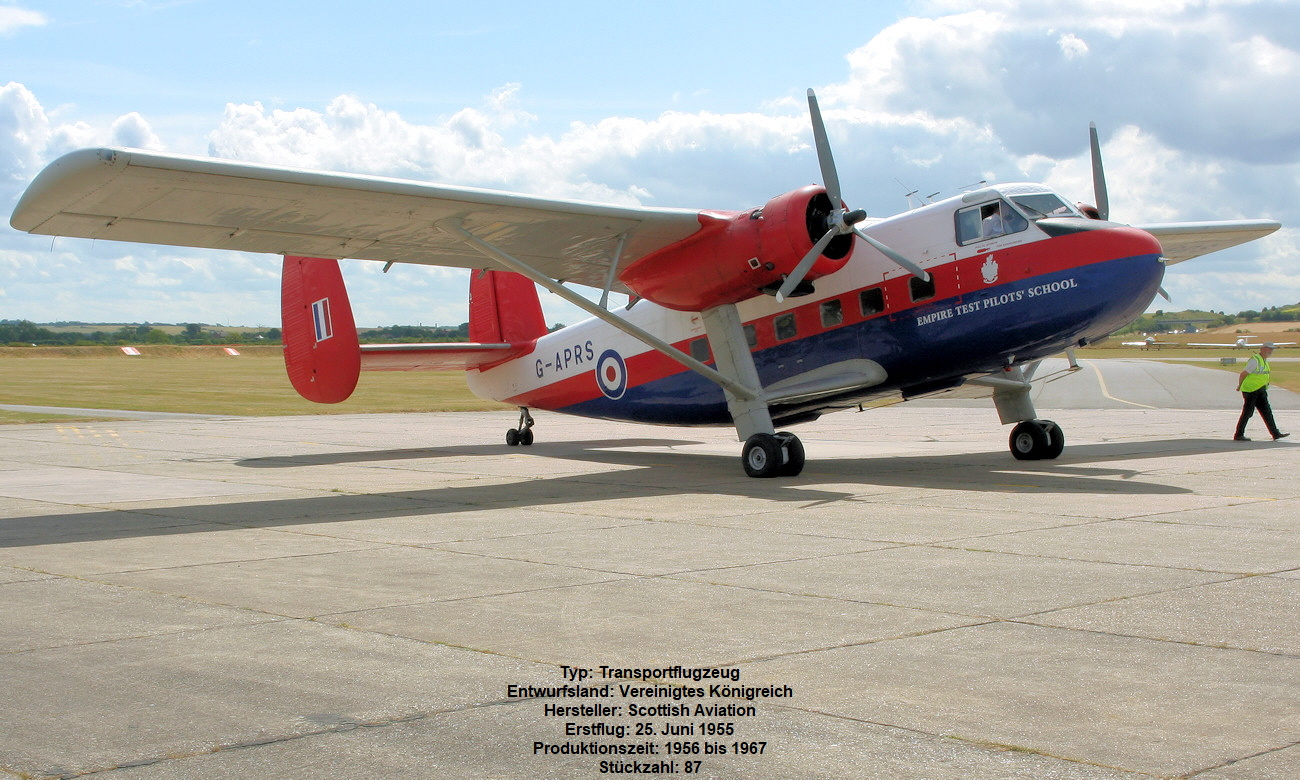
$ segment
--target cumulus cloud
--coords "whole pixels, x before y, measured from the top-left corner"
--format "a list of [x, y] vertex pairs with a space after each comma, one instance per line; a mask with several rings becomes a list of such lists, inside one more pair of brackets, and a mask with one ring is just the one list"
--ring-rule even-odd
[[11, 34], [22, 28], [29, 27], [43, 26], [47, 21], [46, 17], [41, 13], [29, 10], [13, 5], [0, 5], [0, 36]]
[[14, 82], [10, 82], [0, 88], [0, 181], [24, 181], [40, 162], [43, 149], [49, 134], [48, 120], [42, 107], [34, 95], [24, 85]]
[[1295, 10], [1266, 2], [1120, 2], [1084, 0], [1066, 5], [998, 0], [971, 12], [966, 4], [934, 1], [925, 7], [937, 16], [903, 19], [849, 55], [851, 77], [832, 94], [845, 101], [891, 113], [921, 112], [970, 118], [989, 125], [1014, 153], [1064, 153], [1065, 143], [1045, 147], [1043, 139], [1070, 138], [1090, 118], [1105, 126], [1138, 125], [1182, 149], [1233, 156], [1248, 161], [1295, 162], [1300, 159], [1300, 102], [1282, 99], [1300, 78], [1300, 54], [1294, 47]]
[[1068, 59], [1076, 59], [1085, 56], [1089, 51], [1087, 43], [1085, 41], [1073, 34], [1065, 34], [1058, 39], [1057, 43], [1063, 55]]

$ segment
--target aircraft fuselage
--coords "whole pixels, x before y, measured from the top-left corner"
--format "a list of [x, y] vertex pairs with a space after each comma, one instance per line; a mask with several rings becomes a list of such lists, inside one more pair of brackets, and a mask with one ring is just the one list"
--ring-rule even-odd
[[[1028, 362], [1103, 338], [1133, 320], [1155, 296], [1165, 272], [1158, 241], [1141, 230], [1085, 218], [1067, 206], [1047, 218], [1018, 202], [1064, 204], [1043, 187], [1016, 185], [960, 196], [874, 223], [866, 231], [916, 261], [932, 276], [927, 285], [861, 242], [845, 267], [816, 281], [815, 293], [781, 302], [763, 295], [737, 305], [775, 421], [794, 422], [884, 396], [913, 397], [958, 386], [967, 378]], [[595, 318], [541, 338], [532, 354], [469, 376], [471, 388], [478, 394], [519, 405], [600, 418], [680, 425], [730, 425], [732, 420], [721, 387]], [[619, 315], [660, 336], [683, 351], [712, 363], [701, 316], [640, 301]], [[980, 234], [979, 215], [988, 211], [997, 203], [1007, 223], [984, 233]]]

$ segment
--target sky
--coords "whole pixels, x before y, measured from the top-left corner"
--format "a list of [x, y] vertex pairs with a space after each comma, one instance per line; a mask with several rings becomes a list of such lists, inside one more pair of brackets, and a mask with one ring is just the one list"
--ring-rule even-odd
[[[1300, 6], [1292, 0], [984, 0], [862, 0], [819, 7], [764, 0], [524, 3], [374, 2], [201, 0], [0, 0], [0, 268], [0, 320], [279, 325], [279, 257], [33, 236], [10, 229], [7, 218], [26, 185], [46, 163], [78, 147], [113, 145], [623, 204], [706, 209], [745, 209], [819, 179], [804, 95], [810, 86], [818, 92], [847, 202], [877, 218], [905, 211], [908, 192], [953, 196], [977, 182], [1036, 181], [1054, 187], [1070, 200], [1093, 201], [1086, 132], [1091, 120], [1100, 128], [1113, 220], [1129, 223], [1250, 218], [1278, 219], [1284, 229], [1263, 240], [1173, 266], [1153, 308], [1237, 311], [1300, 302]], [[343, 261], [358, 325], [458, 324], [467, 320], [467, 272], [444, 269]], [[543, 292], [549, 320], [574, 323], [578, 312]]]

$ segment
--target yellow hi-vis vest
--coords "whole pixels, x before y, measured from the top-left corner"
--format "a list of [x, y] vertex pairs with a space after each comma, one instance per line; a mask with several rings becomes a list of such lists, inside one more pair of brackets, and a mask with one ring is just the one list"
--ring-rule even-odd
[[1241, 385], [1241, 392], [1246, 393], [1253, 392], [1268, 386], [1270, 381], [1270, 368], [1266, 359], [1261, 354], [1255, 354], [1253, 357], [1257, 364], [1257, 371], [1247, 375]]

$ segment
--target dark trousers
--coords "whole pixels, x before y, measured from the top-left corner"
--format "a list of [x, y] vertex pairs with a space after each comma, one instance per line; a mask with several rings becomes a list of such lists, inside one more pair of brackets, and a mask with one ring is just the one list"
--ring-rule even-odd
[[1257, 409], [1260, 416], [1263, 420], [1270, 434], [1276, 439], [1280, 433], [1275, 423], [1267, 393], [1267, 387], [1255, 391], [1242, 393], [1244, 401], [1242, 412], [1237, 425], [1236, 436], [1244, 436], [1247, 424]]

